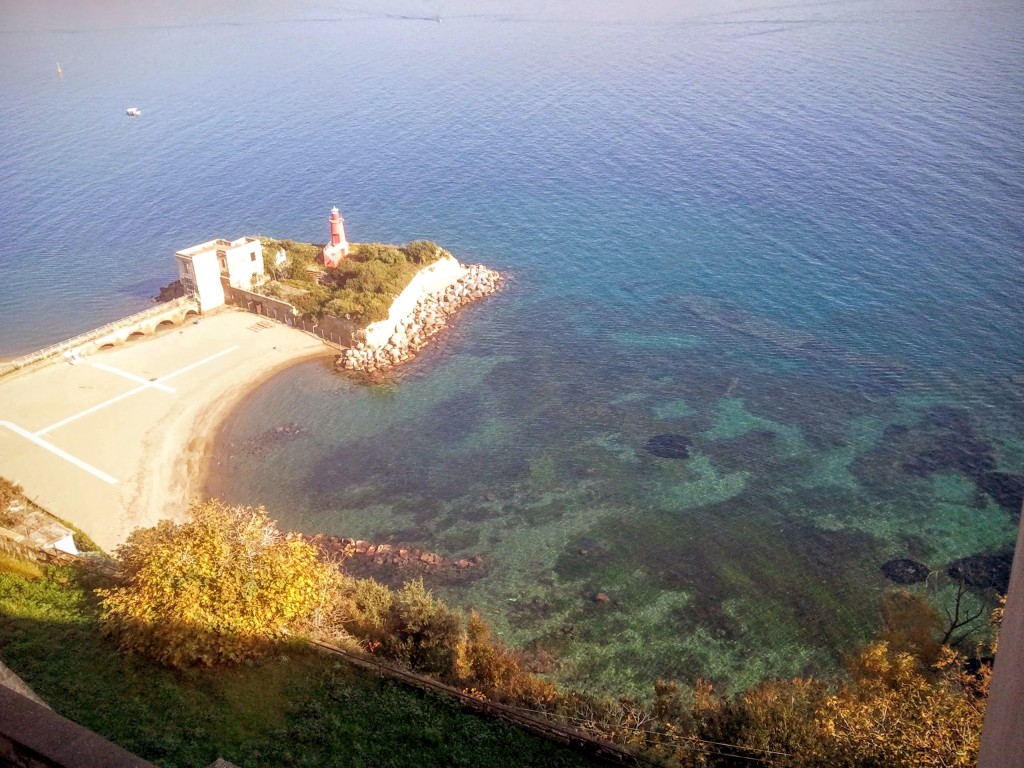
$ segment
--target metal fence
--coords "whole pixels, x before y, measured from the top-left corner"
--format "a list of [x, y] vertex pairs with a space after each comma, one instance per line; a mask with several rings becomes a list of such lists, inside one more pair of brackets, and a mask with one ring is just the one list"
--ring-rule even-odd
[[305, 332], [314, 334], [328, 344], [340, 350], [344, 350], [347, 346], [340, 335], [328, 331], [318, 325], [311, 323], [300, 317], [295, 319], [293, 326]]
[[604, 765], [637, 767], [647, 765], [655, 765], [650, 760], [616, 744], [567, 724], [552, 722], [550, 713], [544, 713], [480, 698], [426, 676], [418, 674], [381, 660], [350, 652], [330, 644], [305, 638], [294, 638], [328, 652], [345, 658], [350, 664], [420, 689], [449, 697], [465, 707], [486, 715], [499, 718], [514, 723], [548, 739], [560, 742], [581, 751], [594, 761]]

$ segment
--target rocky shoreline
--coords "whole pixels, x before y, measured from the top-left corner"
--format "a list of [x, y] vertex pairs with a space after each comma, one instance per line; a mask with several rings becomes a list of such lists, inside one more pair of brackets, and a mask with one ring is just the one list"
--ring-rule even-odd
[[359, 577], [374, 576], [385, 581], [389, 580], [382, 569], [393, 572], [396, 576], [401, 573], [404, 580], [410, 575], [434, 575], [448, 580], [478, 577], [484, 573], [484, 559], [478, 555], [466, 558], [452, 558], [433, 552], [410, 546], [371, 542], [352, 538], [320, 534], [311, 536], [293, 532], [287, 536], [300, 539], [316, 547], [324, 557], [344, 563], [346, 572]]
[[409, 314], [399, 320], [386, 344], [377, 347], [362, 341], [339, 356], [336, 365], [341, 370], [375, 375], [387, 372], [396, 366], [413, 359], [426, 345], [430, 339], [446, 326], [449, 318], [455, 315], [461, 308], [496, 292], [500, 288], [503, 278], [499, 273], [481, 265], [469, 265], [465, 274], [444, 291], [423, 295]]

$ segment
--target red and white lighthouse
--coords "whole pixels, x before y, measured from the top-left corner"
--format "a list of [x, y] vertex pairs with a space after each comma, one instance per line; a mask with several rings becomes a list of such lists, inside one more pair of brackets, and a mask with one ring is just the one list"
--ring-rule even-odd
[[349, 245], [346, 239], [344, 229], [344, 222], [336, 205], [332, 210], [329, 220], [331, 236], [330, 242], [324, 249], [323, 256], [324, 264], [328, 267], [336, 267], [349, 254]]

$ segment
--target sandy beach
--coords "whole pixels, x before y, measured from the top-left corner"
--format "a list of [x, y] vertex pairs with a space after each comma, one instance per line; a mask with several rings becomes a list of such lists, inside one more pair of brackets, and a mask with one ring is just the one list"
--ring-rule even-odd
[[26, 494], [44, 508], [80, 527], [110, 553], [137, 527], [151, 526], [161, 519], [183, 519], [193, 496], [203, 492], [206, 453], [219, 425], [243, 396], [275, 373], [299, 361], [317, 357], [332, 358], [338, 352], [310, 335], [246, 312], [226, 308], [213, 315], [83, 359], [77, 366], [62, 362], [0, 378], [0, 474], [24, 486]]

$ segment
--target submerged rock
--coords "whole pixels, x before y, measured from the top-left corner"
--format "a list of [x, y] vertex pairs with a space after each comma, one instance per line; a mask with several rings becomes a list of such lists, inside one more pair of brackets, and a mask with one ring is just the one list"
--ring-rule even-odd
[[256, 456], [264, 455], [275, 448], [305, 435], [310, 430], [293, 422], [289, 422], [266, 430], [236, 446], [239, 450], [249, 455]]
[[1004, 472], [987, 472], [977, 479], [977, 486], [986, 493], [1001, 507], [1005, 509], [1013, 515], [1019, 514], [1024, 498], [1024, 477]]
[[973, 435], [973, 428], [968, 414], [961, 409], [943, 405], [935, 405], [927, 410], [923, 419], [925, 423], [939, 428], [952, 430], [964, 435]]
[[644, 450], [653, 455], [661, 458], [678, 459], [685, 459], [689, 458], [690, 439], [684, 435], [672, 433], [664, 433], [649, 438], [644, 445]]
[[963, 581], [967, 585], [982, 589], [993, 588], [1004, 595], [1008, 591], [1013, 554], [1011, 550], [994, 554], [978, 554], [959, 559], [950, 564], [947, 570], [948, 575], [954, 579]]
[[923, 582], [927, 579], [930, 569], [924, 564], [914, 560], [905, 558], [890, 560], [882, 564], [880, 568], [884, 575], [896, 584], [907, 585]]
[[995, 454], [992, 447], [974, 437], [964, 437], [956, 441], [919, 453], [902, 463], [902, 468], [909, 474], [917, 476], [927, 476], [934, 473], [947, 472], [959, 472], [970, 477], [976, 477], [994, 468], [996, 464]]
[[[994, 448], [977, 436], [968, 413], [964, 410], [941, 404], [930, 407], [923, 415], [916, 429], [909, 432], [886, 431], [886, 437], [897, 438], [909, 437], [914, 452], [900, 467], [909, 474], [924, 477], [935, 473], [956, 472], [975, 479], [996, 467], [996, 457]], [[925, 446], [919, 445], [923, 441]]]

